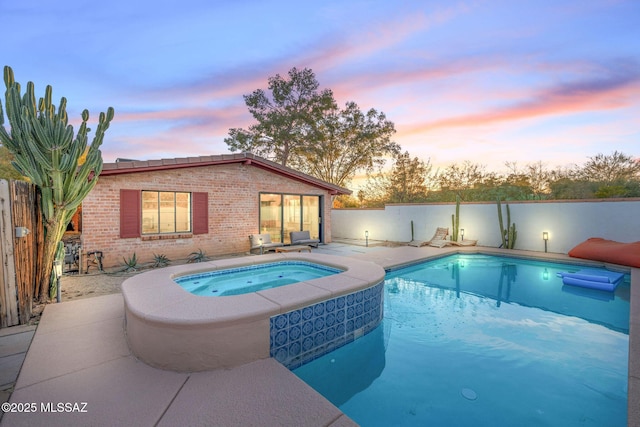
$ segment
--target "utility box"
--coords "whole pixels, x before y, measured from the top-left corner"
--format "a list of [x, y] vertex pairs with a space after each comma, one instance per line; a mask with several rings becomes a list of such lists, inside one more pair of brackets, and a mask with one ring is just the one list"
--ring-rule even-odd
[[30, 230], [26, 227], [15, 227], [15, 237], [17, 238], [26, 237], [30, 232]]

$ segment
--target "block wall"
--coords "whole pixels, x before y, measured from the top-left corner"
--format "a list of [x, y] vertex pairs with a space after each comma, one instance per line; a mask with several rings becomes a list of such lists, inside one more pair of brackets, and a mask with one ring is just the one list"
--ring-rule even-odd
[[[566, 253], [576, 245], [591, 237], [597, 237], [624, 242], [640, 241], [640, 199], [599, 199], [595, 200], [528, 201], [516, 201], [502, 202], [503, 214], [506, 228], [506, 203], [510, 205], [511, 221], [516, 224], [517, 234], [516, 249], [539, 251], [544, 251], [543, 231], [549, 234], [547, 252]], [[452, 228], [451, 215], [455, 213], [455, 203], [434, 203], [430, 204], [402, 204], [388, 205], [383, 209], [334, 209], [331, 214], [333, 222], [332, 234], [334, 238], [363, 239], [366, 229], [370, 240], [409, 242], [411, 238], [411, 222], [414, 221], [414, 240], [430, 240], [438, 226]], [[462, 203], [460, 207], [460, 228], [464, 228], [464, 239], [477, 240], [478, 245], [498, 247], [501, 243], [496, 202], [476, 203]]]

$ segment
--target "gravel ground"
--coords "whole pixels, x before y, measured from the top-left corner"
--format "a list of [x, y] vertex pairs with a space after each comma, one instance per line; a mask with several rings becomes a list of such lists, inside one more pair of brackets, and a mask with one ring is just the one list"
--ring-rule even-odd
[[[67, 273], [63, 274], [61, 281], [61, 298], [63, 302], [77, 299], [93, 297], [116, 293], [120, 293], [122, 283], [127, 279], [135, 275], [149, 271], [154, 268], [149, 264], [139, 266], [135, 271], [124, 271], [125, 267], [123, 266], [107, 269], [103, 272], [91, 267], [89, 274]], [[245, 253], [232, 254], [216, 257], [209, 257], [206, 259], [211, 260], [223, 258], [228, 258], [248, 255]], [[187, 259], [181, 260], [172, 260], [169, 265], [170, 266], [185, 264]]]
[[63, 302], [78, 299], [106, 295], [121, 292], [121, 284], [128, 278], [146, 270], [128, 273], [122, 272], [92, 272], [88, 274], [66, 274], [62, 276], [60, 284], [61, 288], [61, 298]]
[[[102, 272], [92, 268], [88, 274], [79, 274], [76, 272], [65, 272], [60, 280], [61, 294], [61, 301], [63, 302], [112, 294], [121, 292], [121, 285], [127, 279], [133, 276], [150, 270], [152, 267], [148, 265], [143, 265], [135, 271], [125, 272], [123, 267], [119, 267], [108, 269]], [[28, 324], [37, 324], [46, 304], [39, 304], [33, 306], [32, 317]], [[179, 260], [170, 262], [170, 266], [184, 264], [188, 260]], [[239, 254], [230, 254], [216, 258], [226, 258], [247, 255], [244, 253]], [[56, 303], [55, 296], [50, 303]]]
[[[64, 273], [60, 280], [61, 294], [61, 301], [63, 302], [86, 298], [94, 297], [117, 293], [121, 293], [121, 285], [127, 278], [148, 270], [141, 270], [139, 271], [126, 273], [121, 271], [103, 272], [91, 272], [88, 274]], [[38, 324], [43, 310], [47, 304], [38, 304], [34, 303], [32, 310], [32, 317], [28, 323], [33, 325]], [[54, 297], [49, 304], [56, 304], [56, 298]]]

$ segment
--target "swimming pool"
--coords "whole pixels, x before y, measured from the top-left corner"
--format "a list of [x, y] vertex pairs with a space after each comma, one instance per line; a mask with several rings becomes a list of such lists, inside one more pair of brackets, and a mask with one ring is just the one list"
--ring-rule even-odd
[[302, 261], [280, 261], [269, 263], [259, 264], [227, 269], [220, 271], [212, 271], [178, 277], [174, 279], [183, 289], [195, 295], [204, 296], [227, 296], [244, 294], [278, 287], [315, 279], [341, 273], [343, 270], [320, 264]]
[[456, 255], [389, 272], [385, 281], [385, 319], [376, 330], [356, 341], [293, 371], [355, 421], [363, 426], [392, 425], [474, 426], [491, 425], [547, 426], [626, 425], [629, 305], [629, 276], [613, 293], [565, 286], [555, 273], [576, 270], [577, 266], [484, 255]]

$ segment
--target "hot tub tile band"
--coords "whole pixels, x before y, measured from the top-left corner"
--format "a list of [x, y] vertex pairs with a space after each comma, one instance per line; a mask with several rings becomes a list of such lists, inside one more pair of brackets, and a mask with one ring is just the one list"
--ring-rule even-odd
[[342, 346], [371, 331], [379, 324], [383, 317], [383, 282], [371, 287], [349, 294], [327, 300], [302, 308], [270, 317], [270, 355], [289, 369], [294, 369]]

